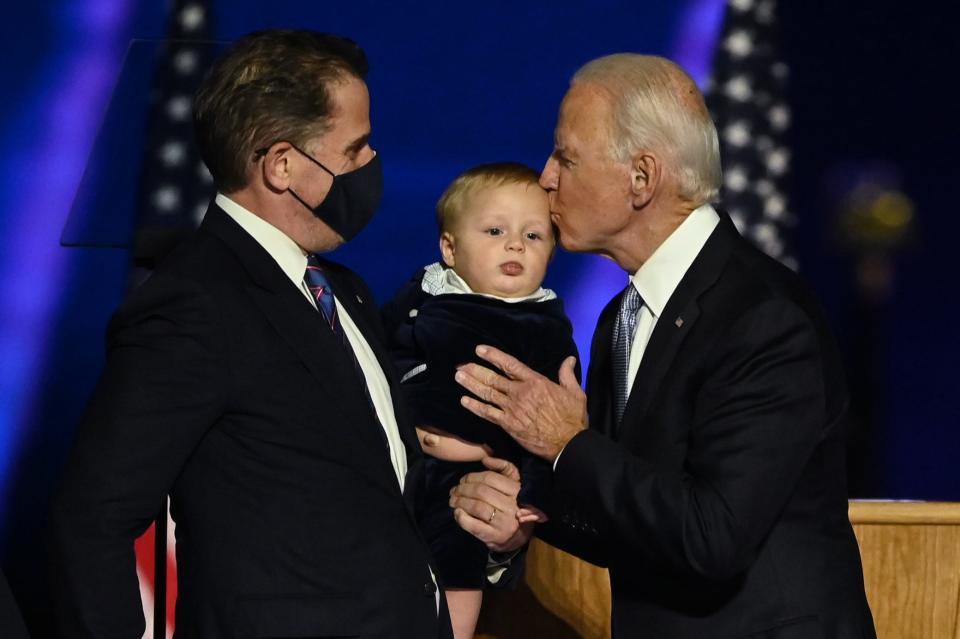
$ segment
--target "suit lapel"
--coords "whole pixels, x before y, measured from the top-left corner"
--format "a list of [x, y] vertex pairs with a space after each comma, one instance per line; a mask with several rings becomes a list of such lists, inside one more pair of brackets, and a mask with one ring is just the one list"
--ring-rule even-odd
[[590, 362], [587, 380], [587, 390], [590, 427], [609, 437], [614, 435], [612, 392], [613, 392], [612, 365], [612, 336], [618, 308], [622, 297], [622, 293], [613, 298], [600, 314], [591, 345]]
[[378, 474], [396, 488], [396, 478], [380, 433], [376, 431], [380, 426], [372, 416], [363, 387], [356, 382], [356, 373], [352, 357], [337, 337], [318, 316], [317, 312], [264, 249], [218, 207], [212, 205], [203, 223], [203, 229], [217, 236], [235, 252], [250, 278], [246, 287], [251, 298], [280, 336], [290, 347], [316, 381], [326, 397], [315, 402], [325, 410], [333, 410], [342, 413], [345, 423], [354, 424], [359, 435], [365, 439], [366, 448], [374, 452]]
[[[733, 239], [737, 232], [727, 216], [721, 214], [721, 220], [669, 299], [645, 349], [624, 413], [623, 424], [640, 424], [645, 417], [684, 340], [693, 328], [701, 315], [698, 300], [717, 280], [732, 248]], [[621, 428], [618, 439], [622, 439], [627, 433]]]

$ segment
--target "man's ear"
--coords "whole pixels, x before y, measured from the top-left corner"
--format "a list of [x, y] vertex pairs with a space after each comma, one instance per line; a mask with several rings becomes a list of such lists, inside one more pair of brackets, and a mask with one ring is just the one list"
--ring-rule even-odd
[[291, 170], [290, 159], [293, 148], [288, 142], [278, 142], [270, 147], [262, 159], [261, 168], [263, 180], [272, 191], [279, 192], [286, 191], [290, 186]]
[[633, 156], [630, 169], [631, 191], [634, 208], [639, 209], [646, 205], [653, 197], [659, 185], [662, 175], [662, 167], [660, 159], [648, 152], [642, 152]]
[[455, 266], [455, 240], [452, 234], [446, 231], [441, 233], [439, 243], [440, 249], [444, 264], [451, 268]]

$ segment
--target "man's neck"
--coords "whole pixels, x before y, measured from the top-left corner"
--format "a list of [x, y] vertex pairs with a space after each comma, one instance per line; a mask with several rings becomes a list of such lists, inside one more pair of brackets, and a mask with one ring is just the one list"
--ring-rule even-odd
[[[319, 241], [326, 238], [318, 237], [315, 227], [316, 221], [308, 211], [299, 209], [304, 206], [285, 193], [265, 192], [249, 186], [227, 195], [232, 200], [279, 230], [301, 247], [307, 253], [324, 253], [335, 249], [339, 244], [334, 233], [329, 231], [329, 241]], [[289, 202], [281, 200], [288, 197]]]
[[698, 205], [688, 201], [678, 199], [665, 206], [655, 206], [654, 203], [637, 212], [631, 224], [616, 238], [616, 242], [605, 255], [613, 260], [628, 273], [635, 273], [678, 228]]

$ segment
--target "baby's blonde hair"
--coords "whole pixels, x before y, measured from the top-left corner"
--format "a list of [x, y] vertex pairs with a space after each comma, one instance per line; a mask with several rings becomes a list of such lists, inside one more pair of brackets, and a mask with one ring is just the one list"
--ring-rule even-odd
[[479, 165], [469, 169], [461, 174], [447, 187], [437, 204], [436, 215], [439, 235], [449, 231], [459, 219], [467, 205], [470, 198], [483, 189], [511, 184], [532, 185], [539, 187], [539, 173], [530, 167], [516, 162], [497, 162]]

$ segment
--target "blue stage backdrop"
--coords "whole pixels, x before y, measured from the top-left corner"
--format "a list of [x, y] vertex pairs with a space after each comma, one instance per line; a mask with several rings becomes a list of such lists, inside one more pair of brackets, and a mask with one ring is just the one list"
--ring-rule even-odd
[[[795, 221], [792, 255], [820, 293], [846, 351], [859, 399], [855, 485], [861, 496], [960, 499], [960, 475], [952, 468], [960, 444], [956, 373], [958, 304], [950, 275], [958, 223], [943, 185], [955, 182], [958, 132], [945, 100], [934, 100], [927, 87], [942, 82], [932, 61], [957, 59], [955, 42], [933, 4], [883, 1], [866, 3], [785, 3], [781, 15], [791, 108], [792, 215]], [[168, 19], [166, 3], [129, 0], [46, 1], [5, 6], [2, 27], [0, 131], [0, 419], [0, 560], [37, 636], [46, 636], [42, 538], [44, 512], [83, 406], [102, 365], [102, 329], [128, 285], [129, 253], [121, 249], [59, 247], [59, 240], [131, 38], [164, 38]], [[226, 41], [259, 27], [305, 27], [348, 35], [365, 47], [371, 62], [373, 142], [385, 165], [386, 193], [379, 215], [361, 236], [334, 255], [362, 274], [383, 302], [417, 269], [437, 257], [434, 203], [447, 183], [467, 166], [510, 158], [540, 168], [550, 150], [557, 109], [571, 73], [587, 59], [622, 50], [670, 55], [705, 82], [720, 31], [723, 0], [664, 2], [375, 2], [238, 1], [214, 2], [210, 36]], [[546, 282], [565, 297], [584, 361], [598, 310], [625, 284], [625, 275], [599, 259], [558, 253]], [[866, 206], [913, 220], [907, 239], [865, 246], [844, 224], [846, 214], [856, 221], [858, 185], [865, 184], [898, 206], [884, 208], [868, 197]], [[133, 185], [117, 182], [116, 228], [130, 227], [134, 210], [122, 204]], [[115, 157], [117, 175], [126, 175], [143, 154], [138, 142]]]

